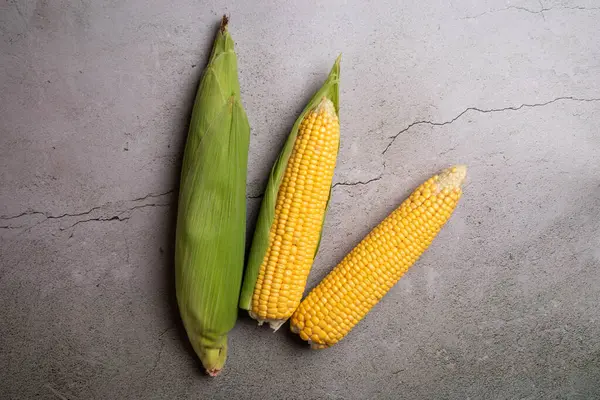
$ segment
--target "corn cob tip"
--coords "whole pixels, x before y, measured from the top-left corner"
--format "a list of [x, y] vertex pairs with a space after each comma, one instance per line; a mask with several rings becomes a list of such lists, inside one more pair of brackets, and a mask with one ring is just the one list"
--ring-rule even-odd
[[438, 185], [438, 192], [444, 189], [449, 188], [447, 189], [460, 188], [462, 185], [466, 177], [467, 167], [464, 165], [456, 165], [440, 172], [438, 176], [437, 187]]
[[337, 114], [334, 103], [329, 99], [325, 96], [323, 96], [320, 102], [316, 108], [314, 112], [318, 114], [322, 112], [323, 114], [328, 115], [332, 117], [337, 117]]

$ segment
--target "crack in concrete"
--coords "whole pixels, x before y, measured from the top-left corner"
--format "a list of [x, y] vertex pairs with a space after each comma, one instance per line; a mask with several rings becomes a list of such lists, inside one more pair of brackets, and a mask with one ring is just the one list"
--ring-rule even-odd
[[159, 334], [159, 338], [160, 338], [170, 330], [174, 328], [174, 326], [170, 326], [165, 329]]
[[26, 29], [30, 28], [29, 27], [28, 21], [24, 14], [23, 13], [19, 5], [18, 1], [14, 0], [11, 3], [13, 4], [17, 12], [22, 20], [24, 24]]
[[[57, 215], [51, 215], [47, 213], [39, 211], [27, 211], [16, 215], [8, 216], [0, 216], [0, 220], [8, 221], [27, 216], [40, 215], [45, 218], [29, 228], [31, 228], [47, 220], [60, 220], [64, 218], [77, 217], [88, 215], [97, 210], [103, 209], [117, 202], [110, 202], [102, 205], [93, 207], [86, 211], [74, 213], [65, 213]], [[131, 217], [122, 215], [140, 208], [162, 206], [166, 206], [170, 203], [152, 203], [150, 204], [135, 205], [119, 212], [115, 215], [107, 216], [102, 216], [94, 218], [85, 219], [77, 221], [68, 227], [59, 229], [63, 230], [71, 228], [81, 223], [96, 221], [114, 221], [112, 220], [125, 221]], [[132, 203], [138, 202], [153, 198], [157, 198], [174, 193], [174, 189], [158, 194], [151, 193], [141, 197], [124, 201]], [[0, 229], [14, 229], [25, 228], [26, 225], [15, 226], [7, 225], [2, 225]]]
[[[91, 214], [93, 212], [104, 208], [118, 202], [109, 202], [102, 205], [93, 207], [85, 211], [74, 213], [65, 213], [57, 215], [51, 215], [45, 212], [39, 211], [27, 211], [14, 215], [6, 215], [0, 216], [0, 220], [7, 221], [16, 219], [27, 216], [33, 216], [38, 215], [44, 217], [43, 220], [29, 227], [30, 229], [39, 224], [48, 220], [58, 220], [71, 217], [79, 217]], [[90, 218], [77, 221], [68, 227], [60, 228], [60, 230], [64, 230], [69, 229], [81, 223], [96, 221], [100, 222], [113, 221], [126, 221], [131, 217], [122, 215], [139, 208], [167, 206], [171, 203], [154, 203], [147, 204], [137, 205], [118, 212], [117, 214], [113, 215]], [[126, 202], [138, 202], [152, 198], [156, 198], [168, 195], [174, 193], [175, 189], [157, 194], [151, 193], [141, 197], [123, 201]], [[29, 225], [20, 225], [16, 226], [8, 225], [0, 225], [0, 229], [18, 229], [27, 228]], [[255, 195], [248, 195], [246, 199], [261, 199], [265, 193], [260, 193]]]
[[[346, 182], [337, 182], [332, 185], [332, 191], [335, 187], [340, 186], [348, 186], [367, 185], [371, 183], [379, 180], [383, 177], [383, 173], [380, 173], [380, 175], [374, 178], [372, 178], [366, 181]], [[247, 199], [260, 199], [264, 197], [264, 193], [259, 193], [261, 194], [247, 196]]]
[[[372, 178], [366, 181], [346, 182], [337, 182], [332, 185], [332, 189], [338, 186], [347, 186], [366, 185], [379, 180], [383, 177], [383, 173], [380, 173], [380, 175], [374, 178]], [[251, 195], [247, 196], [247, 199], [260, 199], [264, 197], [264, 193], [259, 193], [261, 194]], [[385, 164], [384, 167], [385, 169]]]
[[442, 156], [452, 151], [456, 150], [457, 147], [455, 146], [452, 147], [446, 150], [439, 153], [437, 157]]
[[19, 229], [24, 228], [27, 226], [25, 225], [14, 226], [8, 225], [2, 225], [1, 227], [0, 225], [0, 229]]
[[366, 185], [379, 180], [383, 177], [383, 173], [380, 173], [380, 175], [374, 178], [372, 178], [366, 181], [346, 182], [338, 182], [333, 185], [332, 188], [334, 188], [337, 186], [349, 186]]
[[155, 361], [153, 366], [150, 370], [146, 375], [146, 377], [150, 376], [156, 369], [160, 361], [165, 344], [162, 342], [158, 355]]
[[540, 9], [536, 10], [525, 7], [519, 6], [510, 6], [503, 8], [486, 11], [472, 16], [467, 16], [460, 19], [463, 20], [476, 19], [485, 15], [492, 14], [505, 11], [514, 10], [521, 11], [533, 14], [541, 14], [545, 21], [544, 12], [555, 10], [570, 10], [587, 11], [591, 11], [600, 10], [600, 7], [591, 7], [573, 6], [551, 7], [544, 7], [540, 1]]
[[48, 384], [45, 385], [58, 399], [63, 400], [68, 400], [68, 398], [66, 397], [60, 392], [52, 387]]
[[562, 9], [581, 10], [600, 10], [600, 7], [592, 7], [574, 6], [568, 6], [570, 7], [564, 6], [566, 7], [559, 7]]
[[[96, 210], [101, 209], [111, 204], [118, 202], [119, 201], [109, 202], [102, 205], [93, 207], [89, 210], [77, 213], [66, 213], [58, 215], [48, 215], [47, 213], [39, 211], [26, 211], [16, 215], [6, 215], [0, 216], [0, 220], [10, 220], [18, 218], [25, 216], [36, 215], [41, 215], [48, 219], [59, 219], [67, 217], [74, 217], [86, 215], [91, 213]], [[149, 198], [153, 198], [160, 197], [173, 193], [175, 189], [172, 189], [166, 192], [157, 194], [151, 193], [142, 197], [123, 201], [127, 202], [136, 202], [145, 200]]]
[[[595, 102], [600, 101], [600, 98], [579, 98], [572, 96], [562, 96], [546, 102], [529, 104], [525, 103], [518, 106], [512, 106], [500, 108], [484, 109], [476, 107], [469, 107], [450, 120], [442, 122], [438, 122], [426, 120], [416, 121], [389, 138], [389, 142], [381, 153], [382, 156], [388, 151], [398, 137], [412, 128], [419, 125], [442, 126], [452, 124], [466, 114], [471, 111], [479, 113], [493, 113], [509, 111], [516, 111], [526, 108], [542, 107], [559, 101]], [[6, 215], [0, 216], [0, 220], [7, 221], [20, 218], [25, 216], [42, 215], [44, 219], [31, 227], [35, 226], [47, 220], [53, 219], [58, 220], [69, 217], [78, 217], [88, 215], [94, 211], [104, 208], [116, 202], [110, 202], [102, 205], [93, 207], [86, 211], [74, 213], [65, 213], [57, 215], [49, 215], [48, 213], [39, 211], [27, 211], [14, 215]], [[60, 230], [69, 229], [81, 223], [96, 221], [102, 222], [111, 221], [126, 221], [131, 217], [122, 215], [139, 208], [165, 206], [170, 205], [167, 203], [154, 203], [134, 206], [122, 211], [115, 215], [92, 218], [77, 221], [68, 227]], [[338, 186], [349, 186], [366, 185], [379, 180], [383, 177], [384, 171], [376, 177], [366, 181], [346, 182], [338, 182], [332, 185], [332, 189]], [[172, 189], [165, 192], [156, 194], [151, 193], [141, 197], [129, 200], [125, 200], [125, 202], [137, 202], [152, 198], [156, 198], [168, 195], [173, 193], [176, 189]], [[9, 225], [1, 225], [0, 229], [18, 229], [25, 228], [26, 225], [13, 226]], [[253, 195], [248, 195], [246, 199], [259, 199], [263, 197], [264, 193]], [[580, 9], [583, 7], [569, 7], [575, 9]], [[383, 165], [383, 170], [386, 167], [384, 158]], [[447, 152], [456, 149], [451, 147]], [[517, 8], [515, 5], [508, 8]]]
[[493, 113], [509, 111], [517, 111], [526, 108], [542, 107], [553, 103], [559, 101], [595, 102], [600, 100], [600, 98], [592, 98], [588, 99], [571, 96], [562, 96], [546, 102], [529, 104], [525, 103], [518, 106], [512, 106], [501, 108], [487, 109], [483, 109], [475, 107], [469, 107], [464, 110], [455, 117], [448, 121], [440, 122], [430, 121], [426, 120], [416, 121], [410, 124], [396, 134], [390, 137], [391, 141], [387, 144], [385, 148], [381, 153], [381, 155], [385, 155], [385, 154], [393, 144], [398, 137], [412, 128], [419, 125], [442, 126], [452, 124], [466, 114], [471, 111], [479, 113]]
[[125, 246], [126, 252], [126, 261], [127, 265], [130, 265], [130, 250], [129, 243], [127, 239], [127, 234], [126, 236], [125, 231], [123, 231], [123, 238]]
[[169, 206], [171, 203], [153, 203], [151, 204], [146, 204], [132, 207], [120, 212], [116, 215], [105, 217], [89, 218], [91, 219], [80, 220], [65, 228], [60, 228], [60, 230], [64, 230], [69, 229], [81, 223], [96, 221], [100, 222], [111, 221], [125, 221], [131, 218], [131, 215], [123, 216], [123, 214], [132, 212], [134, 210], [148, 207], [152, 207]]

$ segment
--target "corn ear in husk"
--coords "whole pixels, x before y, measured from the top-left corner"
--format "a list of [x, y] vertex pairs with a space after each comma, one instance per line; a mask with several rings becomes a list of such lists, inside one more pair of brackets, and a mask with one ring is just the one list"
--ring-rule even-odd
[[181, 175], [177, 221], [175, 262], [176, 272], [176, 288], [179, 310], [188, 336], [194, 349], [209, 374], [215, 376], [223, 367], [227, 353], [227, 333], [234, 327], [237, 317], [237, 307], [243, 271], [245, 244], [246, 202], [245, 196], [250, 127], [240, 99], [240, 91], [237, 73], [237, 60], [232, 39], [227, 30], [227, 18], [223, 17], [208, 64], [205, 70], [197, 93], [187, 138]]
[[240, 308], [247, 310], [259, 323], [268, 322], [273, 329], [277, 330], [293, 312], [299, 303], [306, 283], [307, 276], [319, 246], [323, 223], [331, 191], [331, 182], [339, 145], [339, 90], [340, 58], [338, 57], [327, 79], [306, 106], [294, 124], [282, 150], [271, 171], [261, 206], [244, 277], [240, 299]]

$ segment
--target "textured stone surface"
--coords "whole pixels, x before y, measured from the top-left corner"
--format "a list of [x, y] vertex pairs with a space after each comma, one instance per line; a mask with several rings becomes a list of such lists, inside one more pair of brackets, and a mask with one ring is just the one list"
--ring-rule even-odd
[[[1, 1], [0, 5], [0, 397], [11, 399], [297, 398], [600, 399], [600, 133], [600, 75], [599, 6], [594, 0], [439, 1], [396, 1], [260, 2], [233, 1], [224, 9], [220, 2], [181, 1], [175, 6], [167, 1]], [[327, 351], [312, 352], [286, 332], [270, 333], [243, 317], [230, 336], [230, 355], [224, 375], [214, 380], [203, 376], [181, 331], [173, 304], [172, 249], [177, 177], [193, 96], [221, 13], [231, 13], [231, 32], [237, 44], [243, 98], [252, 128], [248, 195], [252, 224], [268, 172], [299, 110], [325, 77], [335, 57], [342, 51], [342, 143], [323, 243], [310, 278], [311, 287], [418, 184], [437, 170], [459, 161], [471, 167], [465, 193], [458, 210], [425, 255], [344, 341]]]

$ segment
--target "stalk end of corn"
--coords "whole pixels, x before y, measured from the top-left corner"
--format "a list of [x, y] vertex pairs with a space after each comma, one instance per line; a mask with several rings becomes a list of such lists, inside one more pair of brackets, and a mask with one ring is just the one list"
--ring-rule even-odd
[[441, 191], [446, 188], [450, 189], [457, 188], [461, 187], [466, 177], [467, 169], [466, 165], [456, 165], [440, 172], [439, 177], [437, 184], [440, 192]]
[[325, 96], [324, 95], [314, 111], [317, 115], [322, 113], [323, 114], [328, 116], [333, 119], [337, 120], [338, 119], [337, 114], [334, 103], [329, 99]]
[[270, 319], [262, 318], [257, 314], [250, 310], [248, 312], [250, 317], [256, 320], [258, 324], [258, 326], [262, 326], [264, 323], [268, 323], [269, 327], [275, 332], [280, 329], [283, 324], [288, 320], [286, 319]]

